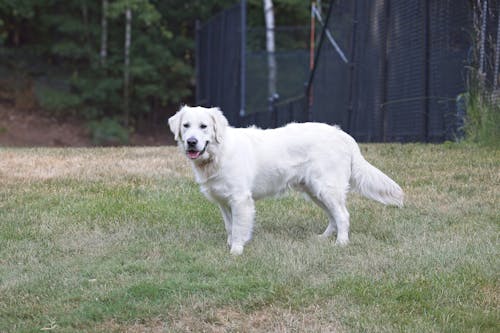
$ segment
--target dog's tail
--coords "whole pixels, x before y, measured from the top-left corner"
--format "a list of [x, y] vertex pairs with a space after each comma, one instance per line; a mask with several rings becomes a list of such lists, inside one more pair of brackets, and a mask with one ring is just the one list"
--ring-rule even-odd
[[369, 198], [380, 202], [386, 205], [393, 205], [401, 207], [403, 206], [403, 202], [404, 194], [401, 188], [398, 184], [377, 168], [372, 165], [364, 159], [357, 145], [353, 151], [350, 184], [352, 189]]

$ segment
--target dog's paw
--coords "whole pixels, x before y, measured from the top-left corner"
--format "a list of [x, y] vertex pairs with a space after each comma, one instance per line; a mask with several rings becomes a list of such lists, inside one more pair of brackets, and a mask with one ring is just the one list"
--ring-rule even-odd
[[230, 250], [230, 254], [235, 255], [241, 255], [243, 252], [243, 245], [239, 245], [235, 244], [233, 245], [232, 245]]
[[344, 246], [348, 245], [349, 241], [349, 239], [347, 238], [341, 237], [337, 237], [335, 245], [336, 244], [338, 246]]
[[329, 238], [329, 236], [324, 234], [320, 234], [316, 235], [316, 238], [320, 241], [327, 241]]

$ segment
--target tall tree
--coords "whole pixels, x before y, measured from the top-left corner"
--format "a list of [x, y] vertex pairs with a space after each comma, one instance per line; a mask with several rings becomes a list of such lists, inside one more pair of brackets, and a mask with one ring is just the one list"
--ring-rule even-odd
[[[133, 64], [131, 60], [133, 47], [132, 42], [132, 21], [133, 13], [137, 12], [137, 20], [148, 26], [156, 23], [160, 20], [161, 16], [153, 5], [147, 0], [123, 0], [112, 3], [111, 16], [118, 17], [123, 14], [125, 18], [125, 24], [123, 73], [123, 116], [124, 124], [127, 128], [130, 124], [130, 103], [132, 86], [131, 81], [132, 80], [131, 76]], [[139, 75], [141, 74], [139, 70], [135, 71]]]
[[125, 34], [124, 57], [124, 116], [125, 126], [128, 127], [129, 125], [130, 110], [129, 109], [130, 87], [130, 55], [131, 39], [132, 17], [132, 11], [130, 7], [127, 7], [125, 11]]

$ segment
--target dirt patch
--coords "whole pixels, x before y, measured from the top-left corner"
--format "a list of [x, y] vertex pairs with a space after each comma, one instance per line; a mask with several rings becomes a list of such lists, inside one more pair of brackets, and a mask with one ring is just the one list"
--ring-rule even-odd
[[154, 319], [145, 323], [139, 322], [127, 325], [120, 324], [114, 320], [110, 320], [96, 326], [95, 328], [95, 332], [112, 332], [135, 333], [160, 333], [169, 332], [168, 327], [161, 319]]
[[[34, 110], [26, 111], [3, 105], [0, 105], [0, 146], [19, 147], [88, 147], [93, 145], [89, 132], [85, 123], [77, 119], [69, 119], [61, 120], [50, 116], [38, 110]], [[172, 145], [174, 144], [172, 137], [165, 124], [165, 129], [153, 130], [147, 133], [135, 133], [130, 136], [130, 146], [149, 146]]]
[[237, 332], [253, 332], [257, 333], [264, 332], [341, 332], [345, 331], [338, 320], [333, 314], [327, 313], [318, 306], [310, 306], [298, 311], [271, 306], [267, 308], [248, 313], [241, 312], [230, 308], [216, 309], [211, 313], [206, 316], [193, 315], [192, 311], [187, 311], [181, 315], [178, 319], [174, 319], [172, 325], [175, 331], [184, 332], [210, 332], [214, 333]]
[[17, 111], [0, 105], [0, 145], [5, 146], [25, 147], [36, 146], [59, 147], [65, 146], [74, 147], [80, 147], [89, 146], [92, 144], [85, 126], [72, 121], [61, 122], [54, 118], [43, 115], [39, 112], [35, 111]]
[[308, 307], [302, 311], [294, 311], [287, 309], [271, 307], [249, 313], [245, 313], [230, 309], [222, 309], [216, 310], [206, 318], [200, 314], [195, 315], [189, 311], [180, 318], [175, 320], [163, 320], [159, 318], [133, 323], [120, 323], [112, 319], [96, 326], [96, 332], [128, 332], [132, 333], [155, 332], [200, 332], [215, 333], [238, 332], [251, 332], [255, 333], [268, 332], [304, 332], [333, 333], [345, 331], [337, 320], [330, 315], [325, 317], [323, 311], [316, 307]]

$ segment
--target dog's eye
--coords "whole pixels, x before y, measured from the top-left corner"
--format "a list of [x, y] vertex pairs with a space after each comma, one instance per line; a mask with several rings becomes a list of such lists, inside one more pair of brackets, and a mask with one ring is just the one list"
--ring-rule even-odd
[[188, 123], [186, 123], [184, 124], [183, 125], [184, 128], [189, 128], [190, 126], [190, 124]]
[[207, 125], [203, 124], [202, 125], [201, 123], [200, 128], [203, 129], [207, 128]]

